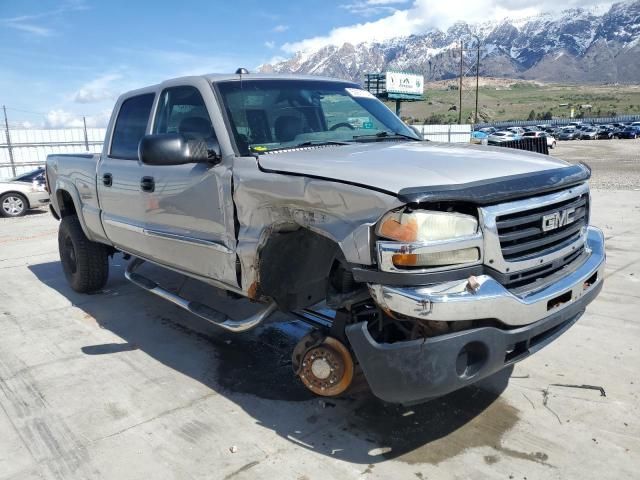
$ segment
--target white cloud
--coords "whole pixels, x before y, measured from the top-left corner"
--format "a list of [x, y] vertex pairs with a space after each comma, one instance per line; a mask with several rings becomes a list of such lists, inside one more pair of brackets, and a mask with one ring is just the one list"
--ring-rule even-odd
[[288, 25], [280, 24], [278, 25], [277, 25], [271, 30], [276, 33], [281, 33], [286, 31], [290, 28]]
[[116, 98], [120, 92], [114, 90], [113, 83], [123, 78], [122, 75], [117, 73], [109, 73], [101, 76], [85, 84], [73, 94], [73, 101], [77, 103], [95, 103], [107, 100], [112, 100]]
[[[83, 127], [83, 116], [63, 109], [55, 109], [49, 111], [46, 116], [43, 127], [47, 128], [81, 127]], [[108, 109], [97, 114], [85, 116], [86, 123], [87, 127], [106, 127], [112, 111]]]
[[10, 18], [0, 18], [0, 25], [25, 32], [37, 36], [47, 37], [54, 34], [54, 30], [50, 28], [34, 23], [34, 22], [44, 20], [51, 17], [56, 17], [69, 12], [79, 11], [88, 9], [83, 0], [65, 0], [60, 3], [58, 7], [52, 10], [42, 11], [36, 14], [22, 15]]
[[[425, 32], [435, 28], [444, 30], [457, 21], [465, 21], [469, 23], [479, 23], [485, 21], [501, 19], [507, 17], [515, 19], [529, 16], [548, 11], [556, 11], [572, 8], [597, 8], [600, 12], [604, 7], [612, 5], [610, 1], [603, 2], [598, 0], [567, 0], [560, 2], [553, 0], [540, 0], [533, 6], [522, 6], [509, 0], [449, 0], [445, 2], [438, 0], [415, 0], [407, 8], [395, 10], [388, 15], [376, 20], [336, 28], [324, 35], [284, 44], [281, 49], [290, 54], [300, 51], [313, 51], [328, 45], [354, 44], [373, 41], [383, 41], [398, 37], [402, 37]], [[392, 4], [385, 0], [367, 0], [375, 2], [380, 1], [377, 5], [387, 6]], [[375, 9], [376, 3], [369, 3]]]
[[1, 23], [8, 27], [28, 33], [38, 36], [46, 37], [52, 35], [53, 31], [48, 28], [26, 23], [7, 21]]
[[275, 48], [275, 42], [273, 41], [265, 41], [264, 44], [265, 47], [269, 49], [271, 49]]

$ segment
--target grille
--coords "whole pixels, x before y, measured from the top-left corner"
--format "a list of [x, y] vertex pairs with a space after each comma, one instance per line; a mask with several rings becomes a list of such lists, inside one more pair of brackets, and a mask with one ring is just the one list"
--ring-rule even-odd
[[[569, 245], [579, 239], [582, 228], [588, 224], [589, 202], [588, 192], [578, 196], [564, 201], [538, 208], [496, 217], [496, 224], [503, 257], [506, 261], [517, 261], [544, 255], [555, 249]], [[571, 208], [575, 208], [574, 219], [572, 223], [546, 232], [542, 230], [543, 217]]]

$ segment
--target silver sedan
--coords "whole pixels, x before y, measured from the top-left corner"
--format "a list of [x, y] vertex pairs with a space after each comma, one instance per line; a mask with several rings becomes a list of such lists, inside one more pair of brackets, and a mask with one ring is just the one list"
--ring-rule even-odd
[[49, 201], [49, 196], [45, 189], [44, 171], [43, 167], [35, 170], [22, 174], [14, 178], [6, 180], [0, 180], [0, 216], [5, 217], [18, 217], [24, 215], [29, 209], [36, 208], [48, 205]]

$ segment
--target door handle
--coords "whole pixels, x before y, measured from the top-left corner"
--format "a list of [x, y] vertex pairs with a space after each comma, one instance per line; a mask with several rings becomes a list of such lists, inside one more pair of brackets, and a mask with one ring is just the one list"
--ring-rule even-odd
[[107, 187], [111, 187], [113, 183], [113, 177], [111, 173], [107, 173], [103, 174], [103, 185]]
[[146, 176], [141, 179], [140, 183], [140, 187], [142, 191], [147, 192], [154, 192], [155, 188], [155, 183], [154, 178], [149, 176]]

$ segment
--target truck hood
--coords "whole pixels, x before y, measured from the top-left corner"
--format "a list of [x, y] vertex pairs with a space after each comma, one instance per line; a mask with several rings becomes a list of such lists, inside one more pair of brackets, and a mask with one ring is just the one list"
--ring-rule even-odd
[[388, 142], [360, 143], [342, 146], [314, 147], [262, 154], [258, 160], [261, 168], [269, 171], [318, 177], [366, 186], [396, 194], [404, 189], [415, 187], [455, 185], [522, 174], [532, 173], [565, 167], [568, 163], [546, 155], [512, 149], [466, 144], [454, 144], [423, 142]]

